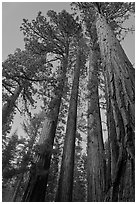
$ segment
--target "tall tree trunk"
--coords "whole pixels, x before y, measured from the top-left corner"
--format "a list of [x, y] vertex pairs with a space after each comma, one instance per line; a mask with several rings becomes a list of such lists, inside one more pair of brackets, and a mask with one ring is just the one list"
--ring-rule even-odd
[[81, 51], [79, 46], [77, 55], [76, 66], [74, 72], [74, 77], [72, 89], [71, 94], [67, 123], [65, 140], [64, 144], [62, 161], [60, 175], [57, 192], [56, 197], [56, 202], [70, 202], [72, 201], [73, 183], [74, 160], [75, 144], [76, 131], [77, 111], [77, 101], [78, 97], [79, 81], [80, 71], [81, 61], [81, 57], [80, 59]]
[[108, 150], [107, 154], [108, 153], [107, 157], [106, 168], [106, 183], [105, 192], [107, 192], [111, 185], [111, 155], [110, 140], [108, 136], [108, 142], [107, 140], [108, 144], [108, 147], [107, 152]]
[[12, 112], [15, 105], [15, 103], [19, 96], [23, 88], [23, 86], [18, 86], [15, 91], [13, 95], [8, 99], [7, 103], [5, 103], [2, 109], [2, 126], [4, 126], [6, 124], [11, 113]]
[[[135, 107], [135, 98], [134, 94], [135, 84], [135, 71], [133, 67], [127, 57], [119, 42], [116, 38], [113, 32], [110, 27], [106, 22], [105, 18], [99, 14], [97, 20], [96, 25], [101, 54], [105, 69], [106, 69], [109, 75], [109, 80], [110, 84], [116, 83], [115, 84], [115, 92], [113, 90], [113, 94], [115, 93], [117, 100], [117, 104], [122, 116], [124, 124], [124, 126], [129, 125], [129, 121], [130, 121], [130, 125], [132, 129], [134, 129], [134, 125], [135, 111], [134, 113]], [[120, 91], [122, 91], [121, 95]]]
[[105, 86], [106, 96], [107, 112], [107, 118], [108, 134], [108, 139], [110, 151], [110, 156], [111, 160], [110, 158], [111, 165], [110, 170], [111, 168], [111, 183], [114, 179], [115, 169], [118, 158], [118, 154], [119, 148], [117, 142], [117, 136], [115, 124], [113, 112], [111, 101], [110, 89], [109, 84], [109, 80], [106, 75], [104, 71]]
[[[66, 73], [68, 65], [68, 49], [67, 52], [66, 56], [63, 60], [62, 71], [61, 80], [58, 86], [58, 92], [51, 101], [50, 104], [50, 109], [51, 109], [48, 115], [46, 116], [41, 136], [39, 142], [39, 144], [44, 146], [44, 150], [42, 154], [38, 159], [37, 163], [41, 163], [43, 168], [41, 172], [42, 173], [38, 175], [36, 171], [34, 175], [33, 176], [33, 171], [31, 176], [30, 174], [30, 180], [28, 183], [28, 187], [27, 187], [23, 197], [23, 201], [32, 202], [44, 202], [45, 200], [45, 196], [48, 179], [48, 173], [50, 166], [51, 157], [54, 140], [55, 136], [58, 119], [59, 111], [61, 103], [66, 76]], [[36, 163], [36, 167], [37, 169], [37, 165]]]
[[22, 173], [18, 176], [17, 181], [17, 183], [15, 189], [12, 199], [12, 202], [16, 202], [17, 197], [20, 186], [23, 179], [24, 173]]
[[103, 64], [105, 71], [108, 77], [108, 81], [110, 93], [110, 97], [114, 118], [116, 129], [117, 136], [117, 140], [119, 147], [119, 153], [117, 163], [115, 169], [115, 174], [113, 182], [112, 201], [118, 201], [118, 197], [119, 187], [120, 181], [125, 172], [127, 157], [130, 156], [134, 161], [134, 144], [135, 146], [134, 137], [134, 130], [135, 120], [134, 111], [135, 101], [134, 90], [135, 86], [134, 77], [134, 69], [128, 59], [118, 40], [116, 38], [113, 32], [103, 16], [98, 13], [96, 21], [96, 26], [98, 38]]
[[98, 57], [97, 54], [98, 52], [94, 50], [91, 50], [90, 54], [89, 73], [89, 82], [88, 86], [89, 90], [88, 113], [88, 142], [87, 157], [87, 161], [88, 191], [88, 201], [93, 202], [99, 202], [103, 201], [103, 197], [105, 185], [105, 181], [104, 156], [104, 148], [102, 130], [101, 119], [99, 105], [98, 81], [98, 77], [97, 76], [98, 72], [98, 68], [97, 61]]

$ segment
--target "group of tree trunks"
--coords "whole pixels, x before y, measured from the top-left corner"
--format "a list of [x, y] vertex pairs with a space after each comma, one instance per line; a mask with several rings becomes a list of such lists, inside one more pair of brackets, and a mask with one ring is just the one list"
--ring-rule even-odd
[[[135, 118], [134, 114], [135, 110], [135, 71], [116, 37], [114, 32], [105, 18], [101, 5], [91, 3], [94, 14], [94, 19], [92, 27], [95, 32], [93, 37], [93, 30], [88, 31], [91, 36], [89, 50], [88, 87], [87, 138], [87, 202], [117, 201], [122, 200], [124, 195], [124, 182], [126, 181], [128, 172], [131, 176], [131, 185], [134, 186], [135, 150], [135, 140], [134, 136]], [[80, 24], [75, 24], [77, 27], [76, 32], [72, 31], [63, 30], [62, 22], [56, 20], [64, 15], [64, 13], [57, 15], [51, 11], [50, 16], [56, 25], [61, 25], [57, 29], [61, 30], [52, 33], [49, 43], [53, 43], [53, 53], [60, 56], [60, 80], [56, 88], [56, 92], [51, 99], [49, 105], [49, 109], [45, 117], [43, 124], [43, 128], [38, 143], [40, 150], [36, 156], [35, 161], [31, 163], [29, 178], [22, 197], [22, 202], [44, 202], [50, 168], [51, 159], [53, 152], [53, 147], [55, 139], [59, 113], [62, 102], [70, 59], [70, 52], [72, 52], [71, 41], [76, 42], [74, 51], [75, 58], [75, 62], [73, 74], [73, 82], [70, 97], [63, 151], [57, 190], [56, 191], [55, 201], [60, 202], [71, 202], [73, 198], [74, 161], [77, 125], [77, 113], [80, 73], [82, 69], [83, 54], [85, 49], [82, 43], [83, 39], [82, 32]], [[108, 137], [108, 148], [109, 154], [106, 160], [102, 129], [100, 108], [99, 95], [99, 73], [102, 73], [104, 80], [107, 117]], [[4, 105], [2, 111], [3, 127], [4, 127], [16, 104], [16, 102], [25, 85], [19, 85], [13, 94]], [[23, 179], [23, 174], [20, 172], [12, 201], [15, 201], [18, 189]], [[65, 13], [66, 20], [69, 21], [68, 17], [72, 18], [70, 14]], [[29, 155], [35, 139], [31, 143], [28, 153]], [[63, 37], [64, 43], [59, 36], [60, 32]], [[66, 48], [61, 50], [60, 48], [62, 44]], [[87, 7], [82, 4], [82, 9]], [[33, 35], [37, 35], [36, 30]], [[46, 44], [48, 42], [43, 38]]]

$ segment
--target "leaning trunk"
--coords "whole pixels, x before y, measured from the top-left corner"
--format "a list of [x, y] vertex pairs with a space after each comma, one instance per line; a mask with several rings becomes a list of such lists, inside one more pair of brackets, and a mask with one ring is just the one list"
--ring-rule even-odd
[[87, 169], [88, 175], [87, 173], [88, 179], [88, 201], [91, 202], [99, 202], [103, 201], [103, 197], [105, 185], [105, 179], [104, 170], [105, 172], [104, 165], [104, 148], [102, 132], [101, 118], [100, 114], [99, 103], [98, 82], [97, 74], [98, 72], [97, 57], [97, 53], [95, 50], [91, 50], [90, 54], [89, 73], [89, 82], [88, 86], [89, 90], [88, 113], [88, 139], [87, 160]]
[[56, 197], [56, 202], [70, 202], [72, 201], [73, 181], [74, 160], [75, 144], [76, 130], [77, 110], [78, 89], [79, 85], [80, 65], [80, 48], [78, 48], [78, 51], [76, 65], [74, 72], [74, 77], [71, 95], [69, 109], [67, 124], [66, 131], [65, 144], [64, 142], [63, 155], [61, 169], [58, 187]]
[[62, 72], [61, 80], [58, 86], [58, 92], [52, 100], [51, 99], [50, 106], [51, 110], [45, 119], [43, 128], [41, 136], [39, 141], [39, 145], [43, 144], [45, 145], [45, 149], [43, 153], [38, 158], [36, 162], [37, 163], [41, 163], [42, 165], [41, 174], [38, 175], [36, 171], [34, 175], [33, 172], [30, 176], [30, 179], [28, 183], [28, 186], [25, 192], [23, 197], [23, 201], [32, 202], [44, 202], [45, 200], [45, 196], [48, 179], [48, 173], [50, 166], [51, 157], [54, 140], [55, 136], [58, 119], [58, 116], [61, 103], [61, 99], [63, 94], [63, 90], [65, 81], [67, 68], [68, 64], [68, 53], [65, 58], [64, 57]]
[[112, 197], [112, 201], [118, 201], [119, 187], [122, 176], [125, 174], [126, 164], [128, 156], [134, 160], [134, 144], [135, 146], [134, 137], [134, 127], [135, 123], [134, 108], [135, 103], [134, 90], [134, 70], [119, 42], [116, 38], [113, 32], [103, 16], [98, 13], [96, 21], [96, 26], [98, 38], [104, 69], [108, 78], [108, 88], [110, 92], [110, 97], [114, 118], [116, 128], [117, 140], [119, 147], [119, 151], [117, 163], [115, 169], [115, 173], [112, 185], [113, 186]]
[[15, 91], [13, 95], [8, 99], [7, 103], [5, 103], [2, 109], [2, 126], [4, 126], [7, 122], [9, 117], [12, 112], [15, 105], [15, 103], [19, 96], [23, 88], [23, 86], [18, 86]]

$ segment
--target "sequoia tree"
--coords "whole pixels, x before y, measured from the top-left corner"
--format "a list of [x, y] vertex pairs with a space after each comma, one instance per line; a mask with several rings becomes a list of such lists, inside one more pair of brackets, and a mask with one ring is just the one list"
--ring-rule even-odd
[[[113, 135], [116, 130], [116, 141], [111, 135], [113, 147], [113, 149], [116, 143], [118, 144], [117, 156], [115, 157], [116, 161], [116, 166], [113, 162], [113, 166], [112, 193], [112, 201], [118, 201], [119, 188], [121, 179], [125, 174], [126, 164], [128, 159], [132, 164], [134, 169], [134, 106], [135, 102], [134, 91], [134, 69], [132, 65], [128, 59], [118, 40], [122, 38], [122, 31], [125, 30], [127, 31], [128, 29], [122, 27], [122, 23], [130, 17], [130, 12], [134, 12], [134, 3], [108, 3], [97, 2], [93, 3], [75, 3], [79, 8], [89, 21], [92, 25], [94, 23], [96, 27], [97, 41], [100, 48], [102, 64], [103, 72], [107, 77], [108, 98], [110, 99], [111, 108], [112, 112], [111, 116], [115, 126], [111, 126], [111, 133], [114, 129]], [[131, 171], [130, 174], [134, 175], [134, 170]], [[90, 19], [95, 21], [90, 22]], [[114, 160], [114, 153], [113, 158]]]
[[96, 26], [98, 38], [104, 69], [107, 75], [109, 80], [107, 85], [109, 86], [110, 93], [109, 97], [110, 97], [113, 110], [114, 118], [116, 127], [117, 139], [119, 147], [119, 153], [117, 162], [115, 170], [115, 175], [112, 181], [113, 188], [112, 195], [112, 201], [118, 201], [118, 197], [119, 185], [121, 178], [125, 171], [126, 163], [128, 156], [134, 161], [134, 133], [135, 123], [134, 114], [135, 108], [134, 110], [135, 101], [134, 90], [135, 86], [134, 77], [134, 69], [127, 57], [119, 42], [116, 38], [114, 33], [111, 28], [107, 23], [104, 16], [100, 12], [96, 16]]
[[56, 197], [56, 201], [60, 202], [61, 201], [68, 202], [72, 201], [73, 183], [74, 162], [75, 142], [77, 118], [77, 105], [78, 95], [79, 85], [80, 69], [85, 63], [85, 57], [82, 48], [82, 39], [80, 35], [78, 35], [77, 53], [76, 58], [76, 62], [74, 72], [74, 76], [70, 99], [68, 116], [66, 128], [65, 142], [64, 143], [62, 160], [60, 174], [57, 192]]
[[[48, 179], [48, 172], [49, 170], [52, 151], [56, 130], [58, 119], [59, 110], [60, 110], [61, 101], [63, 94], [64, 87], [66, 79], [66, 74], [68, 66], [69, 58], [69, 50], [70, 44], [72, 39], [78, 31], [80, 25], [73, 19], [72, 15], [69, 14], [65, 11], [60, 12], [62, 13], [57, 14], [53, 11], [48, 11], [48, 15], [50, 18], [50, 23], [46, 22], [46, 18], [40, 14], [39, 14], [34, 27], [26, 23], [30, 31], [30, 35], [29, 33], [25, 34], [30, 36], [29, 40], [27, 45], [30, 50], [31, 38], [31, 34], [32, 36], [31, 29], [35, 37], [36, 29], [38, 29], [38, 33], [35, 39], [42, 39], [44, 43], [41, 44], [41, 47], [39, 44], [39, 50], [43, 45], [45, 46], [42, 51], [46, 53], [50, 52], [61, 57], [58, 57], [61, 61], [60, 69], [57, 83], [58, 83], [52, 95], [51, 101], [49, 105], [49, 110], [46, 115], [42, 133], [41, 136], [39, 145], [41, 150], [43, 146], [42, 153], [40, 149], [40, 152], [38, 160], [36, 164], [36, 169], [41, 162], [41, 172], [39, 175], [35, 174], [32, 179], [36, 181], [32, 183], [31, 188], [32, 190], [28, 197], [24, 198], [24, 201], [44, 201], [45, 197], [45, 193]], [[38, 26], [41, 21], [44, 23], [40, 26], [45, 29], [45, 33], [41, 34], [42, 30]], [[32, 24], [33, 25], [34, 21]]]
[[100, 81], [99, 73], [101, 65], [100, 54], [99, 45], [98, 47], [97, 38], [95, 24], [95, 17], [87, 13], [83, 15], [83, 17], [86, 27], [86, 33], [90, 39], [90, 43], [89, 47], [90, 47], [89, 61], [88, 82], [88, 129], [87, 134], [88, 138], [87, 145], [87, 175], [88, 189], [87, 200], [92, 202], [103, 201], [105, 192], [106, 183], [105, 172], [106, 170], [104, 146], [102, 128], [102, 126], [100, 110], [99, 91]]
[[88, 103], [88, 134], [87, 155], [87, 173], [88, 179], [87, 177], [88, 185], [88, 201], [96, 202], [99, 201], [103, 201], [104, 194], [105, 190], [105, 168], [104, 164], [105, 159], [104, 154], [104, 148], [102, 130], [101, 119], [99, 105], [98, 81], [98, 60], [99, 56], [98, 51], [93, 48], [95, 47], [93, 47], [90, 52], [89, 73], [89, 78], [88, 87], [89, 91], [88, 98], [89, 96]]

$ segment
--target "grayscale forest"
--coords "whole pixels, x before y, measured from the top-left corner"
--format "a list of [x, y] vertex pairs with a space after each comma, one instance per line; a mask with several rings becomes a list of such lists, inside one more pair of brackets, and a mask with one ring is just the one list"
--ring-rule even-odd
[[[68, 13], [65, 9], [58, 12], [50, 9], [44, 16], [40, 10], [34, 20], [22, 19], [20, 30], [24, 36], [24, 49], [17, 48], [13, 54], [9, 54], [6, 60], [2, 61], [2, 198], [3, 202], [135, 202], [135, 112], [134, 108], [135, 104], [135, 69], [133, 64], [129, 60], [121, 44], [127, 34], [134, 32], [134, 28], [122, 26], [129, 19], [131, 15], [135, 15], [135, 2], [70, 2], [73, 13]], [[22, 136], [16, 131], [10, 134], [13, 125], [15, 125], [15, 118], [18, 112], [23, 119], [23, 123], [21, 124]]]

